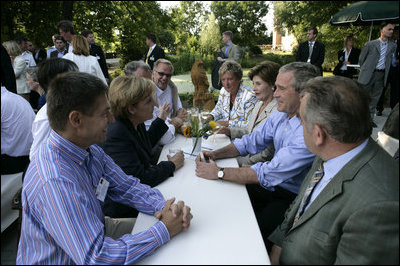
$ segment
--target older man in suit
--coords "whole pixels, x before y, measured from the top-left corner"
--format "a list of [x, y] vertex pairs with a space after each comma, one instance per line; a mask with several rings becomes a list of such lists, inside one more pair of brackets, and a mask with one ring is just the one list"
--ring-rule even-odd
[[302, 122], [304, 139], [308, 149], [317, 156], [310, 171], [303, 182], [298, 195], [286, 213], [284, 222], [269, 236], [269, 240], [275, 243], [270, 254], [271, 262], [285, 264], [399, 264], [399, 232], [399, 166], [370, 136], [372, 130], [368, 113], [368, 96], [356, 82], [346, 77], [335, 76], [325, 78], [319, 77], [309, 81], [302, 92], [299, 113]]
[[224, 55], [224, 57], [219, 56], [217, 59], [218, 61], [223, 62], [227, 60], [233, 60], [237, 62], [239, 62], [240, 58], [240, 52], [239, 47], [232, 42], [233, 37], [233, 33], [231, 31], [227, 31], [222, 34], [222, 40], [226, 45], [220, 49], [220, 55]]
[[300, 44], [298, 50], [296, 54], [296, 61], [298, 61], [310, 63], [318, 67], [320, 71], [321, 77], [323, 72], [322, 65], [324, 61], [325, 53], [325, 45], [320, 42], [316, 41], [317, 36], [319, 31], [314, 27], [307, 29], [307, 41]]
[[381, 36], [377, 39], [366, 43], [361, 52], [359, 59], [360, 69], [360, 73], [358, 78], [358, 82], [364, 85], [364, 89], [371, 95], [371, 101], [369, 105], [369, 110], [373, 127], [377, 127], [373, 121], [375, 113], [375, 109], [384, 87], [386, 84], [390, 69], [391, 59], [396, 49], [396, 45], [388, 40], [393, 36], [394, 25], [390, 23], [386, 23], [381, 25]]

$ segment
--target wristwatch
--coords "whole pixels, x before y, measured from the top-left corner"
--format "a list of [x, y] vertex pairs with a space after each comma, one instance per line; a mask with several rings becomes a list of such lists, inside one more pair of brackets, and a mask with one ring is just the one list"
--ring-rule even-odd
[[222, 180], [224, 176], [224, 168], [220, 168], [218, 172], [218, 179]]

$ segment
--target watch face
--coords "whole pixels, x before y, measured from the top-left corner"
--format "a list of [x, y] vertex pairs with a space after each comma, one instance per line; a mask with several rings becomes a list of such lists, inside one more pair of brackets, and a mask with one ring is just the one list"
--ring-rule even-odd
[[219, 172], [218, 170], [218, 177], [221, 178], [223, 177], [224, 173], [221, 169]]

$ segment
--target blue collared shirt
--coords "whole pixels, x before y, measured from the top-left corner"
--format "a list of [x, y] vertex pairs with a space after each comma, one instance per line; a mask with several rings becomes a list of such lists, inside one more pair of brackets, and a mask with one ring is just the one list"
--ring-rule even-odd
[[229, 48], [232, 43], [233, 42], [229, 42], [225, 47], [225, 52], [224, 53], [226, 57], [228, 56], [228, 52]]
[[323, 163], [324, 175], [315, 187], [312, 193], [309, 203], [306, 205], [305, 210], [309, 209], [308, 208], [315, 199], [341, 169], [351, 160], [365, 148], [368, 143], [368, 138], [363, 143], [344, 154], [329, 160]]
[[141, 183], [137, 178], [126, 175], [100, 147], [93, 145], [86, 150], [82, 149], [52, 130], [47, 142], [43, 144], [34, 157], [29, 166], [24, 180], [22, 194], [23, 216], [20, 241], [18, 247], [17, 264], [44, 264], [48, 265], [57, 264], [134, 264], [138, 260], [153, 253], [160, 246], [169, 241], [170, 237], [168, 231], [163, 222], [159, 221], [149, 229], [134, 235], [126, 234], [115, 240], [104, 235], [104, 216], [100, 203], [95, 194], [95, 189], [102, 177], [109, 182], [108, 195], [112, 200], [130, 205], [147, 214], [153, 214], [165, 205], [165, 200], [159, 191]]
[[263, 150], [272, 142], [275, 147], [275, 153], [272, 160], [255, 164], [251, 167], [256, 173], [261, 186], [269, 190], [274, 191], [274, 186], [279, 186], [287, 190], [297, 194], [301, 184], [310, 168], [315, 156], [306, 147], [303, 136], [303, 129], [299, 118], [295, 116], [291, 118], [285, 113], [276, 110], [270, 116], [263, 125], [256, 128], [252, 133], [245, 135], [240, 139], [235, 139], [233, 143], [240, 153], [241, 156], [258, 153]]

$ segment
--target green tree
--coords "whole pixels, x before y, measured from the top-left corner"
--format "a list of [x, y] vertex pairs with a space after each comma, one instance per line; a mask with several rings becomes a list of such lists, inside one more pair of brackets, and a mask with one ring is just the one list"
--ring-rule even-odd
[[251, 46], [257, 44], [262, 37], [264, 36], [267, 29], [265, 24], [262, 22], [262, 18], [268, 13], [268, 4], [264, 1], [213, 1], [211, 4], [211, 11], [215, 14], [217, 22], [220, 28], [221, 32], [228, 31], [232, 31], [234, 36], [233, 42], [241, 46]]
[[178, 54], [186, 51], [195, 50], [198, 44], [197, 40], [199, 37], [201, 29], [201, 22], [208, 14], [204, 7], [203, 3], [199, 1], [180, 1], [180, 7], [175, 7], [170, 10], [169, 16], [171, 19], [171, 29], [175, 37], [175, 45], [176, 45]]
[[200, 52], [204, 55], [210, 55], [215, 53], [222, 44], [221, 41], [221, 34], [219, 28], [219, 27], [216, 23], [216, 19], [214, 13], [211, 12], [211, 13], [208, 18], [207, 22], [203, 22], [203, 28], [200, 34], [200, 43], [199, 41], [200, 48]]

